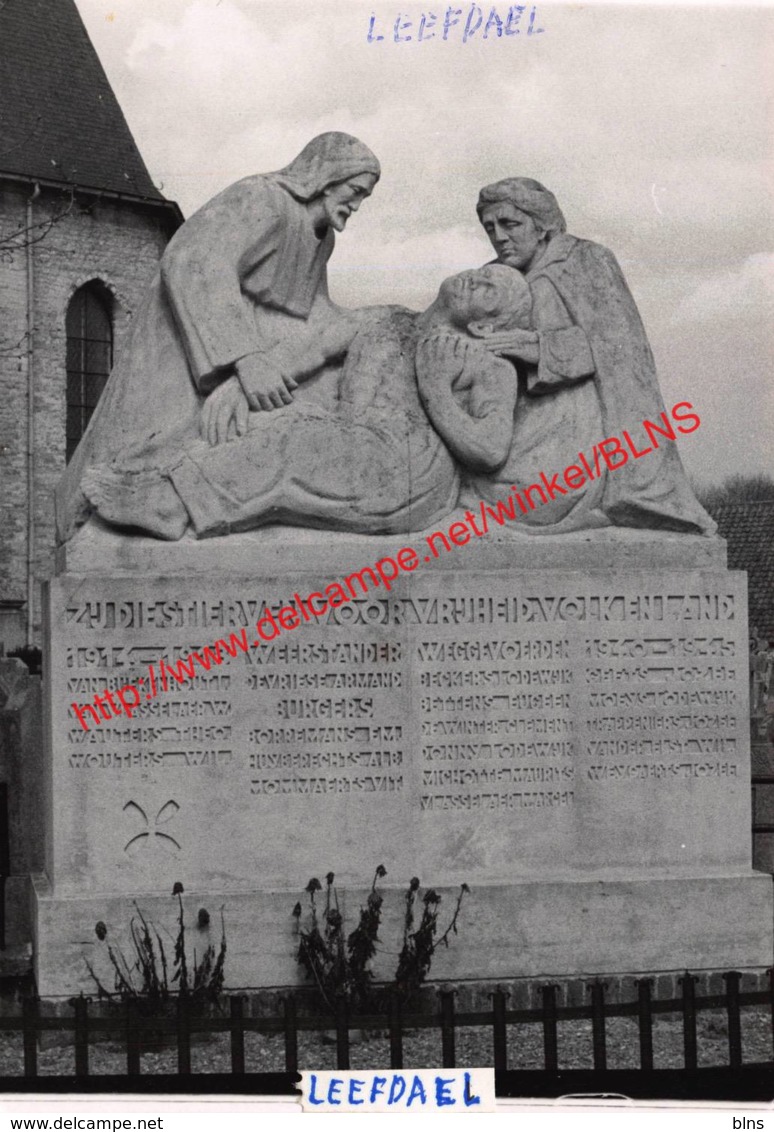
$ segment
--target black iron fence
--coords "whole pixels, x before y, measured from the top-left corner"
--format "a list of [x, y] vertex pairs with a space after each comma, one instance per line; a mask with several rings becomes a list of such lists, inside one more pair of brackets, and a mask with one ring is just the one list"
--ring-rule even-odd
[[[560, 1005], [558, 984], [541, 986], [539, 1008], [510, 1010], [506, 992], [495, 990], [488, 1010], [457, 1011], [454, 990], [439, 990], [437, 1011], [418, 1013], [404, 1010], [397, 996], [391, 996], [386, 1014], [349, 1014], [343, 1002], [333, 1015], [300, 1013], [295, 994], [284, 997], [281, 1012], [273, 1016], [248, 1016], [245, 996], [227, 997], [224, 1012], [209, 1017], [193, 1011], [186, 997], [177, 999], [171, 1014], [148, 1017], [131, 1001], [109, 1013], [93, 1011], [85, 997], [71, 1000], [72, 1014], [48, 1017], [35, 997], [24, 1000], [20, 1016], [0, 1018], [0, 1032], [18, 1032], [23, 1048], [23, 1076], [0, 1076], [0, 1089], [10, 1091], [136, 1092], [162, 1089], [173, 1092], [293, 1095], [299, 1067], [299, 1053], [299, 1035], [305, 1032], [334, 1032], [337, 1068], [350, 1069], [352, 1030], [381, 1033], [388, 1041], [390, 1068], [404, 1069], [404, 1038], [412, 1031], [432, 1029], [440, 1032], [441, 1067], [457, 1067], [457, 1035], [461, 1027], [482, 1028], [489, 1036], [490, 1055], [482, 1061], [495, 1067], [498, 1096], [555, 1096], [578, 1092], [615, 1092], [634, 1097], [725, 1099], [770, 1099], [774, 1097], [774, 971], [768, 972], [768, 989], [742, 992], [740, 972], [725, 972], [723, 993], [696, 995], [697, 976], [687, 972], [679, 981], [679, 998], [656, 999], [651, 978], [635, 979], [636, 999], [607, 1002], [605, 981], [598, 979], [588, 984], [588, 1001], [581, 1006]], [[573, 1020], [590, 1020], [594, 1069], [560, 1066], [559, 1024]], [[627, 1069], [609, 1069], [607, 1023], [618, 1016], [636, 1019], [640, 1065]], [[700, 1045], [697, 1018], [702, 1011], [723, 1011], [727, 1028], [727, 1059], [724, 1064], [700, 1067]], [[678, 1015], [682, 1032], [682, 1066], [663, 1070], [654, 1066], [654, 1019], [661, 1015]], [[245, 1054], [246, 1034], [282, 1035], [284, 1047], [284, 1073], [249, 1072]], [[39, 1073], [39, 1039], [51, 1031], [68, 1035], [74, 1046], [74, 1073], [66, 1077]], [[228, 1067], [224, 1072], [192, 1073], [192, 1039], [196, 1034], [228, 1034]], [[542, 1029], [542, 1069], [514, 1069], [509, 1066], [509, 1026], [517, 1043], [520, 1025], [537, 1025]], [[742, 1007], [763, 1007], [770, 1032], [765, 1060], [743, 1062]], [[108, 1075], [90, 1073], [90, 1050], [98, 1038], [122, 1039], [124, 1071]], [[142, 1053], [151, 1034], [156, 1042], [164, 1034], [176, 1050], [176, 1073], [142, 1074]]]

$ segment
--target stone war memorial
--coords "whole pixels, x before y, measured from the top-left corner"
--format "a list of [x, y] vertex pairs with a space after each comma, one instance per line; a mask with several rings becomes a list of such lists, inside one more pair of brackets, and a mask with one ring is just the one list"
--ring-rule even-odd
[[477, 213], [494, 250], [493, 262], [445, 279], [425, 312], [394, 306], [344, 311], [328, 295], [325, 266], [350, 215], [379, 187], [379, 160], [357, 139], [335, 132], [315, 137], [285, 169], [240, 180], [204, 206], [173, 236], [104, 395], [58, 490], [59, 568], [46, 593], [45, 868], [34, 877], [35, 973], [43, 997], [87, 991], [98, 919], [120, 938], [136, 904], [157, 923], [169, 920], [172, 885], [181, 881], [192, 907], [223, 908], [228, 939], [228, 988], [298, 985], [292, 910], [309, 878], [332, 870], [349, 919], [354, 919], [377, 864], [384, 864], [396, 900], [412, 875], [441, 892], [449, 909], [461, 882], [470, 886], [454, 943], [437, 954], [431, 977], [453, 981], [763, 968], [772, 961], [772, 880], [751, 868], [746, 577], [726, 568], [725, 545], [687, 483], [676, 445], [701, 423], [691, 403], [664, 406], [640, 314], [611, 251], [568, 233], [560, 204], [542, 183], [508, 173], [459, 208]]

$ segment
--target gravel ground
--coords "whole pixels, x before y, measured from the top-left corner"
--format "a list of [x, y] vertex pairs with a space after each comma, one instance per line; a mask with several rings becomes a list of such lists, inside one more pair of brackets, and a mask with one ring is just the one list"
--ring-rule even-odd
[[[763, 1007], [749, 1007], [742, 1010], [743, 1061], [748, 1063], [772, 1061], [772, 1023], [769, 1011]], [[614, 1069], [639, 1067], [639, 1044], [636, 1018], [610, 1018], [606, 1024], [608, 1068]], [[583, 1020], [558, 1023], [559, 1064], [562, 1069], [593, 1067], [591, 1022]], [[699, 1066], [728, 1065], [728, 1034], [725, 1013], [709, 1011], [698, 1015]], [[541, 1069], [543, 1065], [543, 1033], [540, 1024], [508, 1026], [509, 1069]], [[680, 1068], [683, 1064], [683, 1038], [680, 1018], [656, 1015], [653, 1026], [655, 1068]], [[246, 1069], [251, 1072], [284, 1070], [284, 1044], [281, 1036], [245, 1035]], [[463, 1067], [492, 1065], [491, 1032], [483, 1026], [456, 1029], [457, 1065]], [[229, 1072], [230, 1063], [228, 1034], [197, 1038], [192, 1045], [192, 1069], [193, 1073]], [[404, 1034], [404, 1065], [411, 1067], [433, 1067], [441, 1065], [441, 1036], [438, 1030], [415, 1030]], [[389, 1068], [389, 1044], [386, 1034], [355, 1035], [351, 1045], [351, 1068]], [[326, 1036], [299, 1033], [299, 1062], [302, 1069], [336, 1069], [335, 1042]], [[125, 1057], [123, 1043], [103, 1041], [90, 1046], [90, 1074], [124, 1073]], [[39, 1074], [66, 1075], [74, 1072], [74, 1050], [71, 1044], [40, 1049], [38, 1068]], [[23, 1067], [21, 1033], [0, 1033], [0, 1076], [22, 1075]], [[176, 1073], [176, 1049], [170, 1048], [142, 1054], [141, 1073]]]

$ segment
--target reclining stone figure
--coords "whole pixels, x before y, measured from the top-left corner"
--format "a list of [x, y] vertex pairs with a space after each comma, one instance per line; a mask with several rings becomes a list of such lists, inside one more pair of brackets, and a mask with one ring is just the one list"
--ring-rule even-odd
[[[447, 278], [431, 306], [420, 315], [401, 308], [365, 310], [331, 324], [292, 361], [289, 352], [282, 369], [296, 384], [346, 351], [336, 404], [331, 407], [301, 397], [273, 412], [254, 411], [202, 412], [202, 437], [186, 445], [163, 469], [124, 471], [105, 464], [85, 469], [82, 489], [99, 516], [109, 524], [172, 540], [180, 539], [190, 526], [198, 539], [280, 522], [318, 528], [384, 535], [423, 529], [450, 513], [458, 501], [460, 464], [483, 471], [497, 469], [509, 454], [513, 424], [512, 407], [502, 412], [502, 389], [517, 382], [512, 365], [485, 348], [486, 335], [530, 325], [531, 295], [523, 276], [509, 267], [492, 265]], [[219, 399], [239, 394], [236, 384]]]

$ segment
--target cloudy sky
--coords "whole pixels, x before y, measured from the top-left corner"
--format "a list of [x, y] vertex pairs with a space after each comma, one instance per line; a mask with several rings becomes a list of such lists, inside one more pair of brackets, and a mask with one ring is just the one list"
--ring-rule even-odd
[[[447, 4], [405, 0], [104, 0], [75, 0], [154, 179], [189, 214], [227, 184], [243, 176], [282, 167], [317, 132], [341, 128], [368, 143], [382, 161], [383, 181], [339, 239], [330, 272], [333, 297], [346, 305], [390, 301], [420, 308], [429, 302], [443, 276], [491, 257], [475, 216], [478, 187], [507, 175], [527, 175], [541, 180], [557, 194], [573, 233], [611, 246], [622, 264], [650, 332], [666, 402], [691, 399], [702, 416], [702, 428], [680, 446], [687, 468], [702, 481], [737, 472], [774, 471], [774, 341], [771, 167], [773, 10], [740, 6], [536, 5], [535, 34], [527, 35], [528, 6], [521, 35], [483, 38], [483, 26], [462, 42], [470, 0], [455, 0], [463, 19], [447, 38], [416, 42], [417, 25], [424, 10], [443, 16]], [[410, 42], [394, 42], [393, 27], [398, 16], [413, 23]], [[370, 17], [385, 40], [368, 43]], [[494, 5], [504, 21], [509, 4]], [[492, 3], [481, 0], [484, 23]]]

